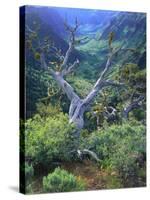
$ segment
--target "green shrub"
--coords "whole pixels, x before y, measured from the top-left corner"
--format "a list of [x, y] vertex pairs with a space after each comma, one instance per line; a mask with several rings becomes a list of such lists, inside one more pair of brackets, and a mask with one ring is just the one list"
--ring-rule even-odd
[[145, 170], [145, 163], [146, 147], [145, 128], [142, 124], [136, 123], [127, 123], [127, 122], [121, 125], [113, 125], [104, 129], [104, 130], [93, 132], [86, 142], [86, 148], [89, 146], [91, 150], [92, 150], [97, 153], [98, 156], [101, 160], [101, 167], [106, 168], [112, 169], [117, 171], [119, 175], [123, 180], [125, 185], [128, 184], [128, 186], [134, 186], [135, 183], [137, 187], [138, 185], [138, 180], [140, 177], [141, 169]]
[[58, 168], [56, 168], [54, 172], [49, 174], [48, 175], [47, 177], [43, 177], [43, 190], [46, 192], [61, 192], [76, 191], [80, 191], [85, 189], [85, 185], [84, 184], [81, 180], [79, 181], [73, 174], [69, 173], [65, 170]]
[[72, 154], [71, 153], [72, 149], [75, 149], [74, 145], [76, 145], [74, 139], [74, 133], [75, 131], [74, 126], [69, 124], [68, 121], [68, 116], [61, 113], [60, 113], [53, 117], [46, 118], [41, 118], [40, 115], [35, 115], [35, 117], [31, 119], [27, 120], [26, 124], [25, 125], [25, 156], [26, 160], [32, 160], [33, 164], [37, 164], [40, 163], [46, 165], [54, 161], [64, 160], [68, 160], [71, 159]]

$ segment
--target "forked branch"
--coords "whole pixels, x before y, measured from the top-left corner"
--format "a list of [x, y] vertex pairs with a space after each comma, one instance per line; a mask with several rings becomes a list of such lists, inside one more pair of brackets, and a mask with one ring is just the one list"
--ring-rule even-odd
[[79, 26], [77, 19], [75, 21], [75, 26], [73, 27], [69, 26], [66, 22], [64, 23], [65, 27], [65, 28], [69, 33], [70, 36], [69, 41], [69, 47], [67, 51], [66, 52], [63, 62], [61, 66], [62, 68], [66, 67], [67, 64], [70, 56], [73, 50], [75, 43], [75, 34]]
[[113, 57], [118, 51], [118, 49], [114, 51], [111, 51], [106, 62], [105, 68], [104, 69], [100, 75], [100, 76], [95, 84], [87, 96], [84, 100], [84, 105], [87, 110], [88, 108], [88, 107], [92, 102], [94, 99], [94, 98], [103, 87], [110, 86], [123, 86], [123, 84], [121, 83], [117, 83], [113, 81], [109, 80], [105, 80], [105, 76], [109, 70], [109, 69], [111, 66], [111, 62]]

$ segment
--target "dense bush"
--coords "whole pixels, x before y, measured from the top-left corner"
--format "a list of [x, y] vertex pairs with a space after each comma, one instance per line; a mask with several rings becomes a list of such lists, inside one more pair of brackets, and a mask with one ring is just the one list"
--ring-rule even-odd
[[129, 178], [130, 179], [134, 179], [134, 183], [130, 181], [131, 186], [135, 184], [138, 186], [137, 180], [140, 179], [141, 168], [142, 169], [144, 170], [145, 164], [146, 149], [145, 145], [146, 145], [145, 131], [145, 127], [142, 125], [138, 123], [125, 123], [121, 125], [113, 125], [104, 129], [104, 130], [93, 132], [86, 141], [86, 147], [87, 149], [87, 145], [92, 150], [97, 153], [98, 156], [101, 160], [101, 167], [108, 168], [113, 170], [117, 170], [118, 173], [125, 183], [126, 184]]
[[61, 113], [60, 113], [53, 117], [46, 118], [41, 118], [40, 115], [34, 115], [36, 116], [32, 119], [27, 120], [26, 124], [25, 125], [25, 156], [26, 160], [31, 160], [34, 165], [40, 163], [46, 165], [54, 161], [67, 160], [69, 160], [71, 156], [71, 152], [76, 144], [74, 137], [75, 130], [73, 125], [68, 124], [68, 116]]
[[77, 179], [73, 174], [69, 173], [65, 170], [58, 168], [56, 168], [54, 172], [49, 174], [48, 175], [48, 176], [43, 178], [43, 190], [46, 192], [60, 192], [77, 191], [84, 190], [85, 188], [85, 187], [84, 183], [80, 180]]

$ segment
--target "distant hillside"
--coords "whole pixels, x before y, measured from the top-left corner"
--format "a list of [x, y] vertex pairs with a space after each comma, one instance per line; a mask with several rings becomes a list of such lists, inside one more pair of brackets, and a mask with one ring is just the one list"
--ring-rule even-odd
[[[102, 39], [106, 39], [109, 33], [111, 32], [115, 32], [115, 38], [118, 39], [123, 39], [123, 38], [127, 39], [131, 39], [132, 36], [134, 36], [134, 40], [136, 40], [138, 36], [142, 38], [139, 40], [145, 39], [146, 16], [142, 13], [121, 12], [120, 12], [117, 16], [112, 18], [107, 26], [104, 31], [101, 37]], [[138, 42], [137, 40], [136, 42]]]
[[[53, 42], [57, 48], [59, 48], [65, 53], [68, 48], [67, 36], [68, 36], [67, 32], [65, 30], [64, 26], [64, 22], [62, 18], [57, 11], [53, 9], [49, 9], [48, 7], [28, 6], [27, 6], [25, 10], [26, 14], [26, 25], [28, 25], [31, 29], [36, 30], [36, 26], [40, 26], [39, 27], [38, 33], [40, 41], [44, 40], [47, 36]], [[75, 58], [76, 60], [76, 57], [81, 58], [81, 57], [80, 53], [75, 50], [74, 51], [70, 59], [72, 62]]]
[[[86, 43], [80, 45], [77, 48], [79, 51], [84, 53], [85, 57], [85, 61], [83, 65], [81, 71], [85, 73], [82, 75], [86, 76], [88, 69], [88, 72], [93, 79], [96, 79], [100, 70], [104, 68], [107, 58], [109, 49], [108, 42], [109, 35], [112, 31], [114, 33], [114, 37], [112, 42], [112, 46], [116, 48], [117, 47], [121, 47], [124, 49], [129, 49], [131, 50], [119, 51], [118, 55], [113, 60], [113, 65], [114, 63], [113, 70], [117, 65], [122, 66], [126, 63], [134, 63], [139, 65], [141, 69], [145, 68], [146, 66], [146, 15], [142, 13], [116, 12], [116, 15], [113, 15], [111, 19], [104, 23], [104, 26], [88, 24], [82, 25], [81, 30], [82, 34], [89, 38]], [[107, 15], [107, 10], [104, 14]], [[115, 69], [114, 72], [115, 75]]]
[[[145, 67], [146, 63], [146, 15], [143, 13], [142, 13], [121, 12], [117, 15], [117, 16], [112, 19], [103, 31], [100, 38], [101, 40], [105, 40], [107, 39], [110, 32], [114, 32], [114, 40], [117, 41], [121, 42], [124, 48], [131, 48], [136, 49], [134, 56], [132, 57], [134, 62], [140, 65], [141, 68]], [[141, 54], [140, 56], [137, 54], [136, 53], [140, 53]], [[130, 62], [130, 58], [129, 56], [129, 60]]]

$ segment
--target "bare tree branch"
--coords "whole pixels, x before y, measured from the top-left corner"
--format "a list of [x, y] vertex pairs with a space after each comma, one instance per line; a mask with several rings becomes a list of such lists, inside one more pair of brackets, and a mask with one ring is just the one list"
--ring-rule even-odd
[[63, 77], [64, 76], [69, 74], [74, 71], [74, 69], [78, 66], [79, 62], [78, 58], [69, 68], [65, 68], [62, 72]]
[[68, 60], [73, 49], [73, 44], [71, 41], [69, 44], [69, 47], [66, 53], [64, 58], [63, 63], [61, 66], [62, 66], [62, 68], [66, 67], [66, 66], [68, 62]]
[[88, 108], [88, 107], [92, 102], [94, 98], [103, 87], [108, 86], [116, 86], [121, 85], [121, 84], [113, 82], [114, 81], [104, 80], [103, 79], [108, 71], [111, 65], [111, 61], [113, 56], [117, 53], [119, 49], [115, 49], [117, 50], [111, 52], [107, 60], [105, 67], [100, 76], [95, 84], [92, 89], [84, 100], [84, 102], [83, 102], [85, 107]]
[[66, 67], [66, 66], [68, 62], [68, 58], [69, 60], [70, 54], [71, 54], [75, 44], [75, 34], [79, 25], [77, 19], [76, 19], [75, 23], [75, 27], [71, 27], [65, 22], [64, 24], [67, 31], [69, 31], [70, 36], [69, 47], [65, 55], [64, 60], [61, 66], [62, 68]]
[[123, 83], [116, 82], [112, 80], [106, 80], [101, 83], [103, 83], [103, 87], [111, 86], [118, 87], [125, 87], [125, 84]]
[[45, 56], [43, 52], [41, 52], [40, 57], [40, 59], [41, 65], [44, 70], [48, 70], [53, 77], [55, 77], [56, 73], [55, 72], [52, 68], [48, 67], [48, 65], [47, 65], [45, 60]]
[[142, 106], [142, 101], [144, 100], [144, 96], [140, 96], [137, 100], [134, 101], [123, 109], [123, 114], [122, 114], [124, 119], [128, 119], [129, 112], [131, 112], [133, 110]]
[[74, 149], [76, 150], [72, 150], [68, 153], [73, 153], [77, 152], [77, 155], [80, 160], [82, 160], [87, 157], [85, 156], [88, 155], [94, 160], [97, 162], [100, 162], [101, 161], [98, 157], [96, 153], [92, 151], [87, 149], [82, 149], [84, 150], [76, 149], [78, 150]]
[[89, 156], [95, 160], [95, 161], [99, 162], [100, 160], [95, 152], [92, 151], [87, 149], [82, 149], [84, 150], [77, 150], [78, 155], [81, 160], [84, 154], [85, 155], [91, 155]]

